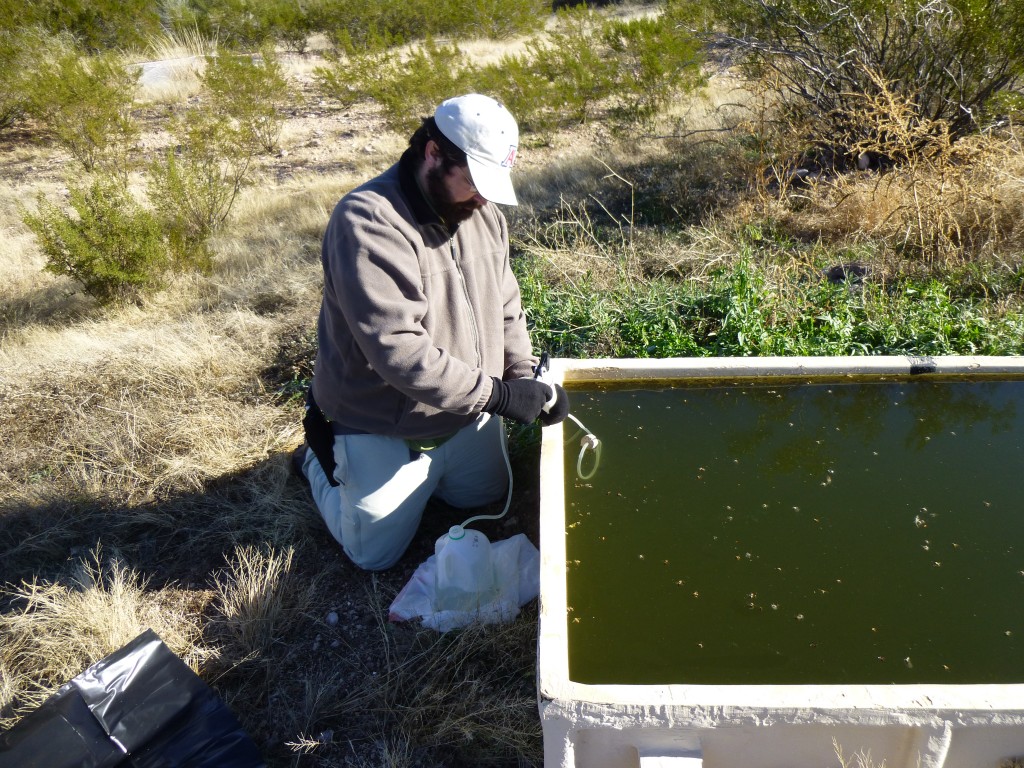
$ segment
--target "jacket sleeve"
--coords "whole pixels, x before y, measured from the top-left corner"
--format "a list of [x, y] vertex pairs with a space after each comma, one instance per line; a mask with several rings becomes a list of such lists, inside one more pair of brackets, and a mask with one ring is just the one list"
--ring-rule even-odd
[[467, 364], [436, 344], [423, 323], [428, 303], [424, 293], [419, 261], [413, 244], [416, 236], [409, 224], [391, 219], [367, 201], [356, 200], [341, 213], [340, 220], [326, 232], [330, 254], [325, 266], [341, 311], [366, 364], [390, 386], [412, 399], [443, 411], [464, 414], [477, 412], [490, 395], [491, 381], [482, 371]]
[[506, 245], [502, 270], [502, 289], [504, 305], [504, 380], [533, 376], [533, 367], [539, 362], [532, 352], [532, 346], [528, 331], [525, 313], [522, 306], [520, 287], [511, 267], [507, 222], [501, 217], [502, 242]]

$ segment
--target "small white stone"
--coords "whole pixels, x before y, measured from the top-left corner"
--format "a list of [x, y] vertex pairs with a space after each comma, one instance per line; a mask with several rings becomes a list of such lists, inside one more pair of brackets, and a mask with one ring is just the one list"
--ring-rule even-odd
[[337, 625], [339, 621], [339, 617], [337, 612], [332, 611], [327, 614], [325, 620], [327, 624], [332, 627]]

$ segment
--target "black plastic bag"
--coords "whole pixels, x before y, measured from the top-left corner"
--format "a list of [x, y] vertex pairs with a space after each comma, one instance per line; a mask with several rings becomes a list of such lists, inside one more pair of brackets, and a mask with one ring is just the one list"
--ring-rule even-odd
[[265, 765], [257, 748], [222, 701], [170, 650], [151, 629], [121, 649], [93, 665], [64, 686], [11, 729], [0, 735], [0, 768], [257, 768]]

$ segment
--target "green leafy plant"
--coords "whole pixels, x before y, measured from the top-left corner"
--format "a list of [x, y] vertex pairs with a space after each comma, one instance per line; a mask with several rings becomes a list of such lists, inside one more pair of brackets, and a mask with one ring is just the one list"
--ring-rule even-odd
[[37, 213], [23, 212], [23, 220], [37, 237], [46, 260], [46, 270], [55, 274], [68, 276], [81, 283], [87, 293], [103, 303], [134, 297], [158, 284], [169, 263], [167, 250], [159, 220], [137, 202], [118, 179], [102, 175], [97, 177], [87, 186], [71, 186], [70, 191], [70, 211], [39, 197]]
[[162, 26], [158, 4], [142, 0], [0, 0], [0, 29], [12, 31], [37, 27], [52, 35], [71, 35], [85, 49], [94, 53], [115, 49], [139, 49], [144, 47], [147, 37], [159, 33]]
[[240, 141], [236, 131], [219, 115], [201, 109], [188, 112], [174, 127], [174, 134], [180, 143], [177, 149], [169, 149], [164, 157], [150, 164], [148, 183], [149, 197], [166, 231], [174, 258], [179, 266], [207, 270], [211, 264], [207, 241], [227, 220], [237, 195], [248, 179], [254, 153], [252, 144]]
[[279, 60], [270, 46], [264, 46], [258, 56], [232, 54], [227, 52], [207, 57], [207, 67], [202, 79], [209, 110], [230, 122], [237, 135], [236, 142], [267, 153], [276, 151], [284, 119], [283, 109], [291, 100], [291, 90]]
[[103, 168], [122, 176], [127, 176], [129, 155], [138, 138], [139, 129], [131, 113], [139, 73], [128, 69], [117, 56], [109, 53], [90, 58], [83, 57], [77, 50], [69, 50], [58, 55], [54, 60], [43, 62], [31, 77], [31, 96], [29, 109], [48, 129], [57, 143], [65, 149], [89, 171]]

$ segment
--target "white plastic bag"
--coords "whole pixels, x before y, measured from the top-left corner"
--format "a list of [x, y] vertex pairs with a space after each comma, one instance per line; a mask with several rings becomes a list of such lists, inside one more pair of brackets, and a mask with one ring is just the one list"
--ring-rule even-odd
[[518, 534], [510, 538], [490, 543], [497, 590], [495, 598], [475, 611], [434, 611], [434, 600], [436, 555], [432, 555], [419, 566], [409, 581], [398, 594], [390, 607], [389, 621], [404, 621], [420, 618], [424, 626], [443, 632], [466, 626], [474, 622], [493, 623], [512, 620], [518, 614], [520, 607], [539, 595], [539, 552], [524, 534]]

